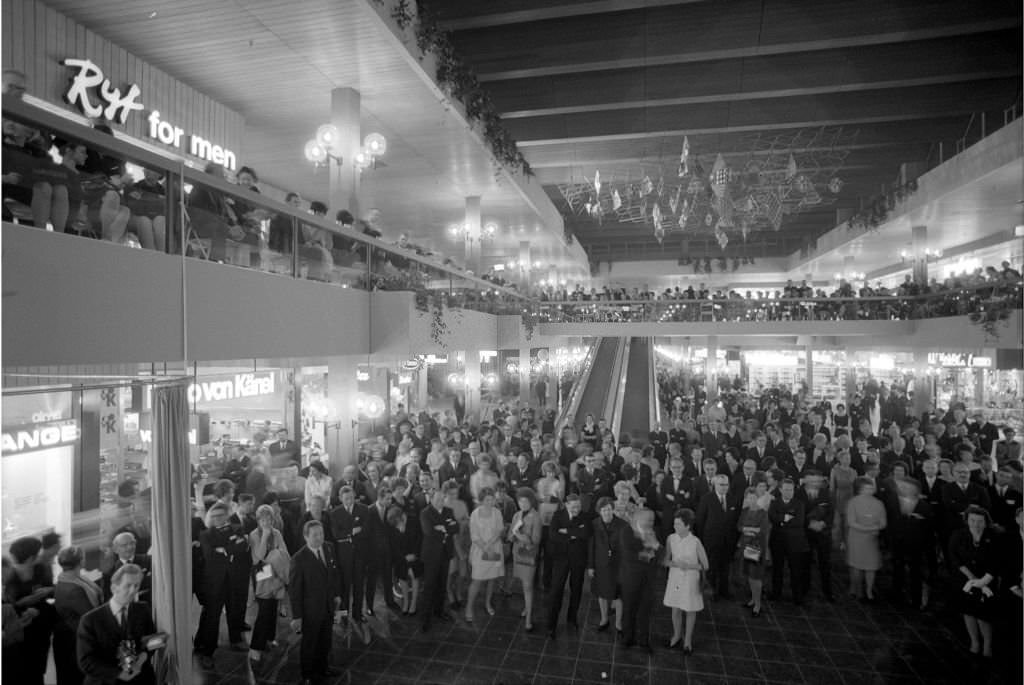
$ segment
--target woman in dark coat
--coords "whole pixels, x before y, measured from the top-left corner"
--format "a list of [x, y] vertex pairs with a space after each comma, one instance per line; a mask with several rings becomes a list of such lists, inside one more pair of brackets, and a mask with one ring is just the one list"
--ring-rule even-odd
[[990, 525], [990, 517], [986, 510], [976, 505], [971, 505], [963, 512], [968, 527], [957, 530], [952, 536], [949, 543], [949, 556], [952, 567], [955, 571], [952, 581], [955, 604], [964, 618], [964, 622], [971, 641], [970, 653], [992, 657], [992, 622], [995, 617], [997, 585], [1001, 559], [999, 546]]
[[592, 581], [591, 588], [598, 601], [601, 614], [601, 622], [596, 631], [601, 632], [609, 627], [609, 603], [615, 608], [617, 632], [622, 630], [622, 605], [618, 580], [618, 570], [619, 560], [618, 545], [622, 529], [626, 527], [625, 521], [615, 515], [612, 499], [608, 497], [603, 497], [598, 500], [597, 509], [599, 516], [593, 523], [593, 534], [591, 540], [588, 568]]
[[620, 556], [619, 579], [622, 590], [623, 617], [622, 626], [623, 646], [627, 648], [637, 644], [650, 652], [650, 621], [653, 604], [653, 589], [660, 571], [660, 558], [663, 552], [654, 529], [654, 513], [648, 509], [639, 509], [634, 513], [631, 525], [620, 530], [619, 545]]

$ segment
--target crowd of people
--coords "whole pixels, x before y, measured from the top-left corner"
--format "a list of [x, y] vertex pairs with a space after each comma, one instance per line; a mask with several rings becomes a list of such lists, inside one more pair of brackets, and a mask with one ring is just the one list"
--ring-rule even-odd
[[913, 319], [968, 314], [995, 307], [1021, 308], [1021, 274], [1005, 260], [1000, 269], [990, 266], [939, 280], [933, 277], [927, 284], [918, 284], [908, 275], [898, 288], [890, 289], [880, 282], [873, 288], [867, 281], [858, 289], [844, 279], [830, 292], [812, 287], [804, 280], [799, 285], [789, 280], [782, 290], [768, 291], [711, 290], [705, 283], [683, 289], [677, 287], [660, 292], [637, 288], [629, 289], [608, 287], [585, 289], [581, 284], [571, 291], [549, 287], [538, 291], [539, 317], [545, 321], [583, 322], [682, 321], [778, 321], [803, 320]]
[[[879, 597], [878, 573], [889, 570], [891, 600], [911, 611], [953, 608], [962, 615], [970, 651], [987, 660], [1019, 636], [1021, 515], [1021, 452], [1012, 429], [966, 417], [962, 406], [927, 417], [909, 416], [896, 395], [884, 394], [885, 417], [876, 429], [857, 401], [853, 412], [806, 406], [801, 397], [773, 387], [751, 404], [740, 393], [722, 406], [675, 417], [669, 432], [655, 426], [643, 448], [618, 441], [602, 419], [587, 416], [580, 426], [553, 433], [550, 415], [530, 409], [503, 411], [476, 426], [421, 414], [400, 421], [396, 434], [362, 444], [358, 458], [333, 479], [317, 461], [308, 467], [302, 512], [282, 509], [275, 493], [266, 493], [261, 507], [227, 479], [217, 483], [204, 530], [196, 523], [198, 551], [203, 559], [227, 552], [241, 565], [233, 575], [228, 559], [202, 571], [196, 585], [206, 596], [196, 652], [210, 658], [222, 607], [227, 609], [231, 641], [256, 661], [275, 644], [275, 618], [284, 599], [296, 630], [303, 635], [304, 677], [330, 672], [322, 655], [336, 620], [369, 643], [374, 637], [365, 620], [377, 610], [376, 597], [396, 616], [417, 616], [424, 631], [459, 614], [471, 624], [480, 610], [496, 613], [495, 593], [521, 592], [523, 630], [536, 630], [535, 615], [551, 640], [564, 628], [577, 632], [585, 577], [602, 610], [598, 632], [613, 628], [624, 646], [652, 647], [651, 616], [659, 602], [671, 610], [673, 633], [664, 644], [694, 651], [697, 616], [706, 601], [702, 578], [710, 588], [710, 602], [730, 599], [739, 587], [752, 616], [759, 617], [771, 600], [835, 600], [841, 581], [832, 578], [833, 558], [844, 557], [851, 574], [845, 589], [867, 603]], [[263, 575], [254, 592], [259, 611], [248, 645], [240, 608], [231, 619], [232, 577], [247, 584], [254, 567]], [[317, 584], [315, 617], [308, 610], [308, 549], [322, 554], [325, 583]]]

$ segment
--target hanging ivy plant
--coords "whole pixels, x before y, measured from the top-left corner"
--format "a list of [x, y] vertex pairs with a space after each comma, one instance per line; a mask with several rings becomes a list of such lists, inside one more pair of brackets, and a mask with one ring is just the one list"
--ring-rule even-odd
[[445, 308], [443, 300], [439, 295], [434, 298], [431, 310], [431, 340], [443, 349], [447, 350], [447, 338], [450, 329], [445, 319]]
[[530, 307], [523, 307], [521, 315], [521, 320], [525, 335], [527, 341], [532, 340], [537, 322], [537, 316], [535, 311]]
[[[412, 25], [420, 62], [429, 54], [434, 56], [437, 65], [435, 79], [438, 86], [448, 96], [463, 103], [466, 116], [471, 126], [477, 127], [497, 162], [508, 171], [521, 174], [527, 178], [532, 177], [534, 173], [509, 132], [505, 128], [496, 109], [473, 72], [457, 55], [448, 32], [441, 27], [435, 15], [424, 2], [415, 0], [398, 0], [390, 15], [401, 31]], [[384, 0], [373, 0], [377, 4], [384, 7]], [[411, 3], [416, 2], [415, 13]]]
[[981, 327], [988, 338], [995, 339], [1000, 338], [1000, 329], [1006, 328], [1013, 309], [1013, 303], [1008, 299], [986, 303], [982, 309], [968, 315], [969, 321], [973, 324]]

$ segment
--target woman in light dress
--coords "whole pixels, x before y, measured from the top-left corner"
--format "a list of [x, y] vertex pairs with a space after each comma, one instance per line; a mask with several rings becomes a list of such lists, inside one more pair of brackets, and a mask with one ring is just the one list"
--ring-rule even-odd
[[[684, 508], [677, 511], [674, 518], [674, 533], [670, 535], [667, 541], [667, 553], [664, 563], [669, 569], [668, 578], [663, 603], [672, 609], [673, 636], [668, 646], [673, 648], [682, 640], [685, 654], [692, 653], [692, 640], [697, 612], [703, 610], [704, 606], [701, 590], [701, 573], [709, 568], [708, 558], [701, 542], [691, 531], [696, 516], [692, 510]], [[686, 617], [684, 635], [682, 628], [682, 619], [684, 612]]]
[[470, 515], [470, 529], [471, 545], [470, 554], [471, 578], [465, 612], [466, 622], [473, 623], [473, 608], [481, 583], [486, 583], [485, 600], [485, 607], [488, 614], [493, 616], [495, 612], [492, 605], [492, 598], [495, 579], [501, 578], [504, 574], [503, 535], [505, 528], [501, 511], [495, 507], [495, 493], [490, 487], [484, 487], [478, 493], [479, 505]]
[[832, 468], [829, 478], [829, 487], [834, 499], [833, 505], [835, 514], [834, 531], [833, 538], [842, 541], [846, 526], [846, 516], [847, 504], [853, 496], [853, 486], [857, 476], [857, 471], [851, 467], [851, 455], [847, 449], [842, 449], [837, 452], [837, 463]]
[[524, 628], [526, 632], [533, 632], [532, 612], [534, 584], [538, 551], [542, 535], [541, 517], [537, 510], [536, 495], [532, 489], [523, 487], [515, 493], [519, 509], [513, 517], [508, 535], [511, 542], [514, 564], [513, 575], [522, 582], [525, 604], [521, 617], [525, 618]]
[[856, 495], [847, 503], [846, 514], [847, 535], [846, 542], [847, 560], [850, 570], [850, 593], [859, 598], [863, 579], [864, 591], [864, 598], [869, 602], [874, 600], [874, 585], [876, 573], [883, 566], [879, 541], [879, 534], [887, 525], [885, 506], [874, 495], [876, 488], [874, 481], [867, 477], [859, 477], [854, 484]]

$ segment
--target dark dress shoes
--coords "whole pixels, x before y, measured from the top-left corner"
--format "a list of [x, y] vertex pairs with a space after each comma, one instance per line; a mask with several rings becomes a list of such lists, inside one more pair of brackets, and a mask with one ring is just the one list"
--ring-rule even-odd
[[596, 632], [603, 632], [607, 631], [610, 625], [610, 621], [606, 621], [606, 622], [599, 624], [596, 629]]

